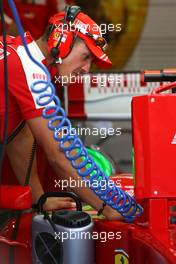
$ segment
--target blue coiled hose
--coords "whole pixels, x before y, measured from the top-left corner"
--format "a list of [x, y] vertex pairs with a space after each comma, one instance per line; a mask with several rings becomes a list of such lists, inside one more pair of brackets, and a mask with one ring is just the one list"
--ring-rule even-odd
[[[90, 187], [100, 198], [102, 200], [108, 205], [119, 212], [125, 219], [126, 221], [130, 222], [134, 220], [136, 216], [141, 215], [143, 210], [141, 206], [136, 204], [135, 200], [127, 193], [123, 191], [114, 184], [110, 183], [107, 176], [100, 170], [92, 158], [88, 154], [86, 149], [77, 135], [71, 133], [72, 131], [72, 126], [70, 120], [66, 116], [64, 109], [60, 106], [60, 102], [59, 98], [55, 95], [55, 87], [51, 82], [51, 78], [49, 73], [46, 67], [34, 59], [29, 50], [26, 43], [22, 26], [13, 0], [8, 0], [10, 6], [12, 11], [24, 46], [27, 53], [29, 57], [34, 63], [40, 67], [47, 76], [47, 81], [40, 80], [34, 81], [31, 86], [31, 90], [35, 93], [40, 94], [37, 99], [37, 104], [41, 106], [45, 107], [42, 114], [44, 118], [49, 120], [48, 124], [48, 128], [54, 132], [54, 139], [60, 143], [60, 147], [65, 154], [66, 158], [70, 161], [73, 168], [77, 170], [77, 173], [81, 176], [84, 181], [89, 181]], [[100, 183], [101, 179], [106, 184], [107, 188], [103, 190], [100, 184], [95, 185], [95, 181]], [[47, 105], [52, 102], [56, 103], [52, 107]], [[64, 128], [67, 128], [67, 133], [61, 134], [64, 130]]]

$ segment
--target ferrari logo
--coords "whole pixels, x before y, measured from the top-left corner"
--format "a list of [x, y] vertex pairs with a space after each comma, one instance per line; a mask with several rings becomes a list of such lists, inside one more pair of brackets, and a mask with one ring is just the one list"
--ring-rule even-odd
[[115, 264], [129, 264], [129, 261], [128, 254], [122, 250], [116, 250], [116, 252], [118, 252], [115, 256]]

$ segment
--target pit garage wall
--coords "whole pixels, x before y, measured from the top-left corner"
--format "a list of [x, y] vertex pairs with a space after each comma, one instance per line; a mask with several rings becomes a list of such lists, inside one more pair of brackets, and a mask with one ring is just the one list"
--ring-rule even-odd
[[170, 67], [176, 67], [176, 29], [175, 31], [176, 23], [176, 0], [150, 0], [144, 27], [137, 45], [131, 57], [126, 64], [124, 70], [130, 71], [128, 70], [151, 69], [160, 69]]

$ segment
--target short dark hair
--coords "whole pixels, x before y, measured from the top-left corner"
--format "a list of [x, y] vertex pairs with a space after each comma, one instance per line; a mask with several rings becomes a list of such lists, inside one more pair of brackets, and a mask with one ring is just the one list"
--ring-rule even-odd
[[54, 25], [50, 24], [48, 24], [42, 36], [42, 40], [44, 41], [48, 41], [50, 34], [51, 34], [53, 29], [54, 29]]

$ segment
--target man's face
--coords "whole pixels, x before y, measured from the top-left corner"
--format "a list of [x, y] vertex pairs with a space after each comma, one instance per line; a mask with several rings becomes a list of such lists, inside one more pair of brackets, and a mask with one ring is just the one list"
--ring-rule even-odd
[[58, 72], [60, 76], [67, 77], [68, 81], [71, 76], [78, 76], [82, 74], [88, 73], [90, 69], [94, 57], [87, 47], [85, 43], [83, 41], [79, 41], [77, 42], [76, 42], [72, 50], [68, 56], [64, 59], [62, 64], [57, 66], [58, 68]]

